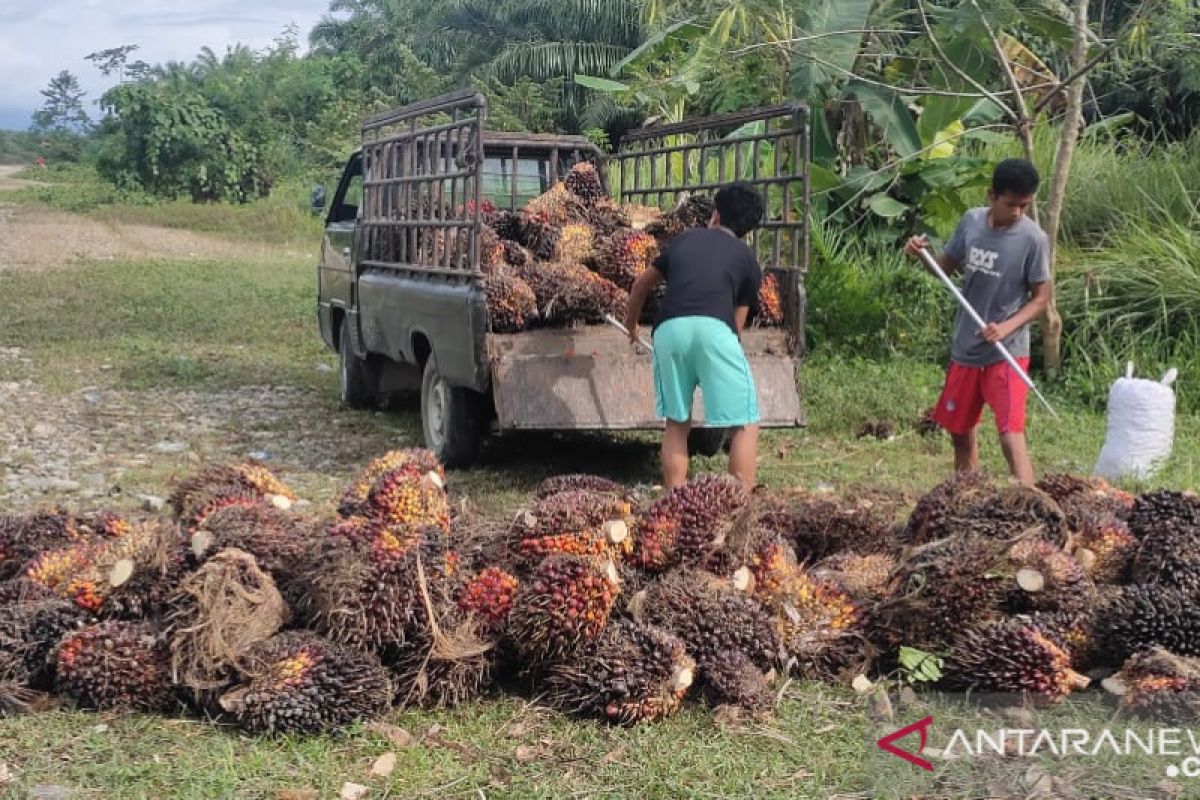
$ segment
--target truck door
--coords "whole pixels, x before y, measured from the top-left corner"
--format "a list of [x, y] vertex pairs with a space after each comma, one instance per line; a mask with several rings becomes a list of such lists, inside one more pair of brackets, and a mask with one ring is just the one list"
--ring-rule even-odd
[[[354, 295], [354, 270], [359, 224], [359, 209], [362, 203], [363, 191], [362, 158], [361, 153], [355, 153], [349, 161], [337, 188], [328, 215], [322, 244], [320, 262], [320, 293], [323, 304], [328, 304], [330, 308], [352, 309], [357, 301]], [[327, 321], [322, 318], [323, 328]]]

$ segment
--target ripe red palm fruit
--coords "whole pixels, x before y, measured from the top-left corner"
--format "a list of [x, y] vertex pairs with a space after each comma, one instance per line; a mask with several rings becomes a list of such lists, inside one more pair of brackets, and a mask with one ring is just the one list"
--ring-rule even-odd
[[945, 661], [945, 682], [948, 687], [989, 692], [1021, 694], [1039, 702], [1057, 703], [1074, 690], [1086, 687], [1089, 680], [1072, 669], [1070, 654], [1041, 633], [1034, 625], [1015, 620], [997, 620], [969, 629], [958, 637]]
[[508, 636], [516, 649], [531, 667], [568, 656], [581, 646], [598, 638], [607, 624], [620, 590], [619, 579], [614, 565], [610, 559], [567, 555], [555, 555], [546, 558], [520, 587], [509, 616]]
[[57, 682], [60, 689], [86, 707], [102, 710], [145, 711], [160, 711], [168, 709], [175, 701], [170, 675], [166, 645], [151, 627], [141, 623], [109, 621], [85, 629], [65, 637], [59, 646], [56, 657]]

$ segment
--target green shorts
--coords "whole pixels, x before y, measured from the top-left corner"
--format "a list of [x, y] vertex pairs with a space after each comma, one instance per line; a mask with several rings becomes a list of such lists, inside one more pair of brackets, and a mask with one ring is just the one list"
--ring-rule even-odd
[[654, 374], [658, 416], [677, 422], [691, 421], [694, 392], [698, 385], [702, 393], [706, 424], [716, 427], [738, 427], [758, 423], [759, 413], [755, 384], [740, 341], [727, 324], [715, 318], [700, 316], [672, 318], [658, 326], [653, 335]]

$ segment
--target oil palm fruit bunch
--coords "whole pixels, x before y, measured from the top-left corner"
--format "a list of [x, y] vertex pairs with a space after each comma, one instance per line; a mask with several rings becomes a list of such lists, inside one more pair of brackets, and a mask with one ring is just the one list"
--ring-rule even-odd
[[904, 529], [903, 538], [909, 545], [922, 545], [958, 533], [954, 523], [954, 511], [969, 503], [971, 498], [989, 491], [990, 485], [986, 475], [978, 471], [957, 474], [952, 478], [938, 485], [918, 499]]
[[713, 706], [730, 705], [755, 713], [768, 712], [775, 704], [775, 698], [768, 675], [751, 661], [744, 652], [735, 650], [715, 654], [711, 659], [699, 665], [703, 693], [707, 701]]
[[1131, 585], [1117, 588], [1098, 616], [1098, 636], [1106, 655], [1118, 662], [1136, 653], [1155, 647], [1162, 647], [1182, 656], [1200, 657], [1200, 609], [1194, 595], [1174, 587], [1150, 585]]
[[85, 613], [72, 603], [58, 598], [27, 601], [0, 607], [0, 685], [14, 685], [34, 689], [48, 688], [53, 672], [53, 658], [55, 646], [65, 636], [83, 627], [87, 619]]
[[446, 479], [444, 468], [432, 451], [424, 448], [406, 448], [387, 452], [375, 458], [363, 468], [339, 498], [338, 513], [345, 517], [368, 513], [368, 499], [372, 488], [378, 479], [391, 472], [402, 471], [416, 475], [426, 475], [433, 472], [442, 480]]
[[522, 219], [518, 213], [508, 209], [499, 209], [485, 217], [485, 224], [494, 231], [502, 241], [522, 242]]
[[1095, 586], [1075, 558], [1065, 552], [1057, 545], [1041, 538], [1028, 538], [1016, 542], [1009, 548], [1003, 571], [1006, 577], [1007, 593], [1005, 608], [1012, 613], [1051, 612], [1078, 612], [1091, 604], [1095, 596]]
[[1200, 497], [1196, 493], [1159, 490], [1139, 495], [1129, 517], [1129, 526], [1132, 533], [1140, 539], [1144, 538], [1155, 532], [1200, 527]]
[[264, 499], [259, 493], [236, 485], [219, 485], [205, 488], [190, 496], [187, 512], [178, 518], [179, 523], [186, 533], [190, 534], [210, 515], [224, 508], [234, 506], [251, 506], [264, 504]]
[[160, 711], [168, 709], [176, 702], [171, 682], [166, 645], [152, 627], [143, 623], [107, 621], [66, 636], [59, 645], [55, 659], [58, 688], [85, 707], [101, 710], [142, 711]]
[[42, 585], [34, 582], [25, 577], [16, 577], [0, 582], [0, 608], [11, 605], [50, 599], [58, 599], [53, 591]]
[[513, 544], [514, 556], [517, 564], [523, 568], [533, 567], [547, 556], [558, 553], [585, 556], [600, 556], [607, 555], [617, 559], [623, 558], [631, 551], [632, 543], [628, 535], [628, 526], [623, 521], [617, 520], [605, 524], [603, 527], [542, 536], [520, 537]]
[[514, 333], [524, 330], [532, 324], [538, 316], [536, 296], [528, 284], [515, 275], [507, 272], [499, 272], [487, 276], [483, 282], [488, 319], [492, 331], [496, 333]]
[[415, 528], [436, 527], [448, 532], [450, 523], [450, 514], [443, 481], [436, 471], [420, 474], [406, 466], [388, 471], [375, 480], [368, 494], [366, 508], [369, 515], [376, 517], [385, 523]]
[[[107, 585], [103, 602], [98, 615], [105, 619], [121, 619], [134, 621], [154, 619], [166, 612], [172, 594], [189, 568], [188, 550], [174, 527], [148, 522], [137, 526], [120, 541], [129, 543], [131, 547], [109, 546], [98, 563], [112, 565], [98, 575], [101, 586]], [[145, 529], [150, 529], [149, 539], [139, 542], [139, 536], [146, 536]]]
[[529, 665], [534, 666], [569, 656], [581, 647], [598, 639], [607, 624], [620, 592], [619, 578], [614, 564], [609, 558], [563, 555], [548, 556], [520, 587], [509, 615], [508, 634], [510, 640]]
[[432, 535], [441, 530], [437, 526], [417, 527], [407, 524], [390, 522], [378, 514], [368, 516], [354, 516], [337, 522], [326, 528], [326, 536], [332, 540], [342, 539], [351, 542], [363, 552], [369, 553], [370, 562], [378, 564], [396, 564], [405, 560]]
[[720, 526], [748, 504], [749, 496], [743, 484], [728, 476], [702, 475], [668, 492], [649, 506], [638, 522], [635, 531], [632, 559], [635, 565], [651, 571], [661, 571], [684, 560], [697, 563], [720, 543], [714, 540], [721, 533]]
[[594, 165], [588, 162], [577, 162], [570, 170], [564, 180], [565, 188], [586, 205], [592, 205], [604, 196], [604, 189], [599, 173]]
[[586, 474], [566, 474], [547, 478], [539, 483], [534, 492], [534, 498], [540, 500], [553, 495], [571, 491], [586, 491], [595, 494], [622, 495], [625, 491], [621, 484], [601, 476]]
[[1181, 525], [1176, 527], [1158, 526], [1146, 531], [1134, 553], [1130, 566], [1130, 577], [1133, 583], [1160, 585], [1176, 587], [1192, 593], [1200, 592], [1200, 525], [1192, 526]]
[[594, 229], [585, 222], [571, 222], [561, 228], [560, 232], [557, 250], [555, 255], [558, 260], [574, 263], [583, 263], [592, 257], [593, 251], [596, 245], [596, 235]]
[[[622, 206], [608, 198], [602, 198], [585, 209], [585, 218], [588, 224], [601, 236], [609, 236], [623, 229], [634, 227], [639, 227], [633, 220], [632, 215], [638, 212], [636, 207]], [[643, 212], [644, 225], [650, 221]], [[654, 208], [654, 215], [661, 216], [661, 212]]]
[[597, 641], [585, 647], [568, 660], [550, 666], [545, 681], [547, 698], [556, 707], [575, 714], [598, 717], [617, 724], [629, 725], [667, 718], [677, 711], [694, 680], [695, 663], [678, 637], [655, 627], [621, 619], [609, 625]]
[[738, 520], [730, 526], [720, 547], [708, 557], [703, 565], [704, 569], [715, 574], [729, 577], [738, 589], [757, 594], [768, 594], [778, 588], [796, 566], [797, 561], [793, 547], [783, 536], [768, 529], [753, 526], [756, 515], [752, 512], [740, 515]]
[[1072, 669], [1070, 654], [1039, 631], [1036, 626], [1017, 620], [999, 620], [980, 624], [963, 632], [955, 641], [951, 651], [945, 660], [944, 683], [950, 688], [1002, 693], [1017, 693], [1039, 702], [1051, 704], [1059, 702], [1074, 690], [1086, 688], [1088, 679]]
[[851, 552], [841, 552], [833, 555], [817, 563], [811, 571], [812, 577], [821, 582], [834, 584], [860, 604], [877, 602], [892, 594], [898, 579], [899, 559], [887, 553], [874, 553], [863, 555]]
[[1200, 716], [1200, 659], [1180, 657], [1159, 647], [1130, 657], [1115, 678], [1104, 681], [1105, 688], [1114, 688], [1119, 692], [1121, 709], [1139, 716], [1186, 721]]
[[113, 511], [100, 511], [93, 514], [86, 515], [78, 521], [82, 535], [111, 539], [120, 538], [131, 532], [134, 527], [134, 523], [126, 517]]
[[[1027, 617], [1031, 624], [1035, 625], [1040, 632], [1069, 653], [1073, 668], [1080, 671], [1086, 671], [1097, 665], [1102, 645], [1099, 635], [1098, 624], [1106, 603], [1101, 599], [1094, 606], [1083, 610], [1071, 612], [1035, 613]], [[1098, 592], [1098, 597], [1103, 598], [1105, 592]]]
[[549, 285], [549, 296], [543, 303], [539, 294], [540, 311], [544, 319], [551, 324], [598, 324], [608, 315], [622, 314], [628, 301], [628, 293], [605, 278], [578, 264], [564, 262], [540, 267]]
[[[487, 275], [493, 275], [506, 264], [506, 251], [501, 239], [490, 227], [483, 227], [480, 232], [478, 245], [480, 257], [480, 270]], [[435, 255], [440, 255], [446, 251], [440, 250]]]
[[561, 228], [559, 224], [555, 223], [550, 214], [544, 211], [537, 212], [527, 209], [521, 212], [517, 242], [531, 252], [536, 259], [547, 260], [552, 259], [557, 251]]
[[270, 506], [258, 505], [254, 506], [232, 506], [218, 511], [206, 518], [192, 535], [189, 544], [194, 561], [200, 564], [208, 554], [229, 548], [235, 548], [250, 553], [259, 565], [279, 583], [286, 582], [305, 564], [317, 542], [317, 530], [314, 524]]
[[686, 227], [691, 228], [702, 228], [707, 227], [715, 210], [714, 202], [709, 196], [702, 194], [689, 194], [678, 205], [675, 212]]
[[1122, 519], [1128, 516], [1134, 504], [1133, 496], [1115, 488], [1099, 477], [1086, 478], [1064, 473], [1046, 475], [1036, 484], [1037, 488], [1052, 497], [1060, 506], [1067, 516], [1072, 528], [1076, 528], [1083, 517], [1094, 515], [1112, 515]]
[[863, 613], [850, 596], [833, 584], [815, 580], [797, 567], [779, 589], [762, 600], [769, 610], [783, 649], [802, 673], [813, 677], [831, 675], [846, 666], [863, 641], [860, 632]]
[[1111, 513], [1088, 514], [1079, 518], [1072, 553], [1095, 583], [1123, 583], [1128, 573], [1130, 564], [1139, 542], [1129, 530], [1127, 524]]
[[758, 324], [767, 327], [777, 327], [782, 326], [784, 319], [784, 312], [783, 299], [778, 277], [772, 273], [765, 273], [761, 282], [758, 297], [759, 310], [758, 315]]
[[9, 577], [17, 572], [21, 566], [43, 551], [65, 546], [80, 539], [83, 534], [78, 519], [64, 508], [50, 509], [24, 515], [16, 514], [0, 514], [0, 579]]
[[558, 535], [565, 532], [607, 531], [608, 528], [620, 528], [632, 522], [633, 511], [629, 501], [622, 496], [581, 489], [560, 492], [537, 499], [524, 511], [516, 516], [512, 529], [514, 534], [524, 539]]
[[287, 631], [250, 648], [245, 655], [241, 684], [220, 697], [220, 705], [246, 729], [255, 732], [280, 733], [319, 733], [343, 727], [357, 721], [375, 717], [386, 711], [392, 695], [392, 688], [386, 671], [375, 656], [335, 644], [309, 631]]
[[518, 578], [498, 567], [488, 567], [460, 585], [456, 594], [456, 601], [459, 609], [464, 613], [473, 615], [482, 621], [486, 632], [494, 634], [503, 632], [514, 603], [520, 583]]
[[521, 211], [522, 217], [541, 216], [550, 224], [559, 229], [572, 222], [585, 220], [586, 210], [583, 202], [566, 188], [563, 181], [559, 181], [545, 192], [529, 201]]
[[168, 503], [179, 520], [194, 525], [198, 520], [194, 518], [217, 497], [223, 495], [236, 496], [244, 494], [256, 496], [262, 501], [284, 509], [289, 509], [296, 496], [293, 491], [260, 462], [252, 460], [235, 464], [219, 464], [210, 466], [179, 482], [168, 498]]
[[504, 260], [507, 265], [515, 267], [523, 267], [530, 263], [533, 259], [532, 253], [524, 248], [516, 241], [510, 239], [506, 239], [501, 242], [504, 253]]
[[796, 551], [799, 558], [806, 560], [816, 560], [838, 552], [848, 550], [859, 553], [887, 552], [896, 548], [890, 511], [872, 500], [847, 498], [843, 500], [809, 497], [794, 503], [793, 512], [796, 518]]
[[691, 655], [701, 664], [709, 663], [724, 653], [734, 651], [742, 652], [759, 668], [770, 669], [782, 660], [778, 635], [769, 614], [757, 601], [719, 577], [699, 570], [677, 568], [653, 581], [635, 596], [629, 605], [633, 619], [666, 629], [682, 639]]
[[598, 244], [593, 260], [593, 266], [596, 272], [626, 291], [630, 290], [638, 277], [652, 265], [659, 252], [657, 241], [648, 233], [631, 229], [624, 229], [616, 232]]

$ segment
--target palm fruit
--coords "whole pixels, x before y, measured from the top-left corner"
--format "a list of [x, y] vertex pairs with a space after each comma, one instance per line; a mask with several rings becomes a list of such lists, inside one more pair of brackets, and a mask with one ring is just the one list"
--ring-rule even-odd
[[702, 228], [707, 227], [715, 210], [715, 206], [711, 198], [702, 194], [689, 194], [678, 205], [675, 212], [686, 227], [691, 228]]
[[698, 563], [721, 543], [722, 525], [731, 522], [734, 515], [748, 504], [749, 496], [744, 486], [730, 476], [702, 475], [671, 491], [651, 504], [638, 522], [635, 531], [632, 560], [635, 565], [653, 571], [661, 571], [679, 562]]
[[[956, 482], [945, 484], [930, 494], [937, 495], [922, 509], [923, 500], [919, 502], [909, 526], [910, 543], [918, 544], [949, 535], [975, 533], [999, 539], [1009, 539], [1024, 535], [1037, 535], [1052, 541], [1063, 541], [1067, 532], [1065, 515], [1060, 507], [1048, 494], [1026, 486], [993, 487], [978, 479], [966, 477]], [[930, 519], [922, 526], [919, 522], [932, 513]]]
[[1043, 539], [1031, 538], [1016, 542], [1009, 548], [1004, 569], [1007, 592], [1004, 608], [1014, 613], [1029, 613], [1037, 611], [1050, 613], [1059, 612], [1069, 613], [1081, 611], [1094, 600], [1095, 586], [1076, 560], [1056, 545]]
[[584, 220], [586, 215], [585, 207], [579, 198], [568, 191], [562, 180], [545, 192], [529, 201], [521, 212], [522, 218], [539, 217], [555, 228], [560, 229], [569, 223]]
[[179, 520], [193, 526], [198, 522], [197, 516], [202, 514], [219, 497], [248, 495], [285, 509], [290, 507], [295, 498], [294, 492], [274, 475], [266, 466], [255, 460], [249, 460], [235, 465], [221, 464], [210, 466], [179, 482], [168, 498], [168, 503]]
[[579, 162], [572, 166], [564, 180], [565, 188], [589, 207], [604, 196], [604, 190], [600, 175], [595, 166], [588, 162]]
[[647, 222], [642, 229], [646, 233], [654, 237], [661, 250], [665, 250], [669, 243], [688, 228], [676, 212], [669, 212]]
[[1097, 665], [1102, 643], [1099, 639], [1097, 625], [1105, 603], [1099, 601], [1095, 607], [1076, 612], [1036, 613], [1029, 616], [1028, 620], [1042, 633], [1069, 653], [1073, 668], [1080, 671], [1085, 671]]
[[839, 500], [811, 497], [802, 499], [794, 504], [792, 511], [796, 520], [796, 553], [803, 560], [818, 560], [834, 553], [848, 550], [862, 554], [889, 551], [895, 548], [891, 510], [869, 498]]
[[517, 515], [512, 527], [513, 534], [522, 538], [534, 538], [574, 532], [603, 531], [607, 533], [609, 528], [619, 528], [632, 522], [632, 508], [629, 502], [621, 496], [580, 489], [560, 492], [537, 499], [529, 508]]
[[534, 495], [535, 499], [542, 499], [557, 494], [570, 491], [586, 491], [596, 494], [606, 494], [619, 495], [624, 493], [624, 488], [619, 483], [603, 477], [589, 474], [566, 474], [546, 478], [535, 487]]
[[133, 530], [134, 524], [127, 518], [117, 513], [110, 511], [101, 511], [94, 514], [88, 515], [80, 520], [81, 531], [86, 535], [107, 538], [119, 538], [126, 535]]
[[526, 282], [514, 275], [504, 272], [499, 272], [485, 277], [483, 283], [488, 319], [491, 331], [495, 333], [514, 333], [524, 330], [537, 319], [538, 315], [536, 295]]
[[716, 654], [712, 659], [699, 665], [704, 695], [711, 705], [731, 705], [751, 712], [760, 713], [768, 711], [776, 704], [768, 676], [760, 669], [741, 651], [734, 650]]
[[151, 626], [142, 623], [107, 621], [67, 636], [60, 642], [55, 659], [58, 689], [86, 707], [101, 710], [144, 711], [161, 711], [169, 709], [175, 702], [168, 662], [166, 645]]
[[1133, 583], [1158, 585], [1176, 587], [1192, 593], [1200, 591], [1200, 525], [1171, 527], [1158, 526], [1149, 530], [1143, 535], [1131, 561], [1129, 573]]
[[1141, 716], [1184, 721], [1193, 720], [1200, 715], [1200, 660], [1180, 657], [1160, 648], [1133, 655], [1115, 676], [1115, 681], [1111, 679], [1104, 682], [1106, 688], [1113, 687], [1121, 694], [1120, 705], [1123, 710]]
[[371, 562], [380, 564], [400, 562], [412, 554], [431, 534], [441, 529], [434, 526], [418, 527], [406, 524], [390, 523], [378, 514], [365, 517], [355, 516], [335, 523], [326, 528], [326, 536], [331, 539], [345, 539], [368, 552]]
[[193, 503], [187, 514], [178, 518], [179, 523], [189, 535], [211, 514], [229, 506], [251, 506], [264, 504], [264, 500], [257, 492], [229, 485], [223, 485], [200, 491], [192, 496]]
[[1101, 477], [1084, 478], [1068, 474], [1047, 474], [1036, 484], [1038, 489], [1050, 495], [1064, 511], [1072, 528], [1078, 528], [1085, 517], [1095, 515], [1111, 515], [1122, 519], [1128, 516], [1134, 501], [1132, 496], [1111, 486]]
[[366, 467], [361, 470], [354, 480], [343, 492], [339, 499], [338, 512], [341, 516], [348, 517], [359, 514], [366, 514], [368, 510], [367, 502], [372, 487], [379, 478], [388, 473], [395, 471], [404, 471], [417, 475], [425, 475], [432, 472], [437, 474], [439, 479], [444, 480], [445, 476], [444, 468], [432, 452], [424, 448], [407, 448], [390, 451], [372, 460]]
[[253, 506], [233, 506], [222, 509], [208, 516], [191, 536], [190, 547], [195, 560], [200, 563], [207, 554], [229, 548], [236, 548], [252, 555], [260, 567], [267, 571], [278, 582], [283, 583], [290, 579], [306, 561], [316, 543], [314, 525], [270, 506], [257, 505]]
[[623, 521], [608, 523], [603, 529], [591, 529], [544, 536], [520, 537], [513, 544], [514, 556], [518, 565], [525, 568], [535, 565], [548, 555], [561, 553], [584, 556], [597, 556], [608, 555], [616, 559], [624, 558], [632, 550], [632, 543], [628, 536], [628, 527]]
[[784, 537], [768, 529], [754, 526], [757, 516], [753, 508], [747, 513], [743, 513], [735, 523], [730, 526], [720, 547], [705, 560], [704, 568], [715, 574], [731, 577], [737, 588], [754, 593], [769, 593], [778, 588], [797, 563], [794, 550]]
[[605, 315], [623, 313], [628, 300], [628, 294], [616, 285], [578, 264], [562, 263], [530, 265], [516, 272], [532, 289], [538, 301], [539, 313], [544, 322], [552, 325], [595, 324], [602, 322]]
[[523, 210], [520, 215], [520, 223], [518, 241], [520, 245], [528, 249], [537, 259], [548, 260], [553, 258], [557, 250], [561, 227], [551, 219], [550, 215], [544, 212], [537, 213]]
[[[607, 198], [602, 198], [585, 209], [585, 221], [601, 236], [608, 236], [622, 229], [637, 227], [633, 222], [630, 214], [636, 212], [636, 207], [622, 206]], [[650, 220], [643, 214], [643, 228]], [[653, 209], [656, 214], [661, 215], [658, 209]]]
[[780, 642], [790, 661], [792, 668], [812, 677], [832, 675], [847, 665], [854, 652], [863, 643], [859, 632], [863, 613], [848, 595], [833, 584], [815, 580], [796, 567], [778, 589], [761, 600], [771, 613]]
[[175, 681], [187, 689], [198, 702], [206, 704], [214, 692], [225, 687], [238, 665], [240, 654], [249, 647], [276, 634], [287, 619], [287, 608], [271, 577], [260, 569], [252, 556], [245, 552], [231, 548], [215, 553], [204, 565], [181, 580], [171, 600], [166, 622], [168, 627], [171, 671]]
[[639, 204], [627, 204], [620, 208], [624, 213], [626, 220], [624, 224], [617, 227], [631, 227], [636, 230], [644, 230], [649, 226], [663, 217], [663, 211], [657, 207]]
[[984, 623], [966, 631], [955, 640], [952, 650], [945, 660], [944, 682], [950, 688], [1002, 693], [1018, 693], [1036, 701], [1053, 704], [1067, 696], [1070, 692], [1087, 686], [1089, 680], [1072, 669], [1069, 653], [1045, 636], [1033, 625], [1016, 620], [1000, 620]]
[[1131, 585], [1118, 588], [1099, 615], [1097, 636], [1107, 656], [1119, 662], [1138, 652], [1158, 646], [1183, 656], [1200, 656], [1200, 611], [1194, 595], [1174, 587], [1147, 585]]
[[[103, 601], [99, 614], [103, 619], [146, 620], [156, 618], [166, 612], [171, 597], [188, 568], [188, 551], [174, 527], [157, 526], [152, 523], [143, 523], [124, 538], [132, 547], [122, 548], [118, 546], [108, 547], [97, 563], [111, 564]], [[156, 528], [145, 542], [138, 542], [139, 530], [147, 527]], [[123, 582], [124, 571], [130, 569], [131, 573]]]
[[521, 242], [522, 223], [520, 215], [516, 212], [506, 209], [501, 209], [487, 216], [484, 223], [494, 231], [502, 241]]
[[220, 697], [220, 706], [233, 715], [240, 725], [253, 732], [282, 733], [321, 733], [380, 715], [388, 708], [392, 690], [386, 671], [374, 656], [337, 645], [308, 631], [287, 631], [254, 646], [245, 653], [242, 684]]
[[462, 584], [457, 591], [456, 599], [458, 607], [462, 612], [473, 615], [482, 621], [487, 633], [499, 633], [504, 630], [520, 584], [516, 577], [497, 567], [488, 567]]
[[1004, 545], [985, 537], [971, 536], [940, 540], [918, 549], [905, 561], [894, 598], [877, 609], [871, 617], [872, 637], [887, 652], [903, 645], [934, 651], [947, 645], [966, 620], [976, 622], [993, 618], [1000, 615], [1006, 587], [994, 568], [1004, 560]]
[[715, 575], [698, 570], [680, 569], [661, 576], [636, 595], [630, 605], [631, 614], [636, 620], [667, 629], [683, 639], [690, 654], [701, 663], [709, 663], [723, 653], [734, 651], [743, 652], [758, 668], [769, 669], [780, 662], [782, 656], [778, 636], [769, 614], [758, 602]]
[[1180, 492], [1161, 490], [1144, 494], [1138, 497], [1130, 514], [1129, 523], [1131, 532], [1140, 539], [1158, 531], [1170, 531], [1186, 528], [1194, 529], [1200, 526], [1200, 496], [1190, 492]]
[[506, 264], [516, 267], [522, 267], [528, 264], [533, 259], [532, 254], [517, 242], [509, 239], [506, 239], [501, 242], [504, 254], [504, 260]]
[[1110, 513], [1086, 515], [1079, 519], [1072, 553], [1095, 583], [1120, 583], [1124, 581], [1138, 543], [1124, 522]]
[[812, 577], [818, 581], [834, 583], [858, 603], [879, 601], [891, 594], [898, 577], [897, 572], [901, 564], [894, 556], [884, 553], [861, 555], [849, 551], [830, 556], [818, 563], [811, 571]]
[[481, 271], [486, 275], [496, 274], [506, 262], [506, 250], [499, 236], [490, 228], [485, 226], [481, 229], [478, 243]]
[[77, 517], [62, 508], [45, 510], [26, 515], [0, 515], [0, 580], [12, 576], [21, 566], [42, 551], [65, 546], [80, 539], [82, 533]]
[[593, 261], [594, 271], [628, 292], [638, 277], [652, 265], [659, 252], [657, 241], [648, 233], [630, 229], [619, 231], [604, 239], [597, 247]]
[[981, 471], [958, 473], [952, 478], [936, 486], [917, 501], [904, 530], [903, 537], [908, 545], [922, 545], [957, 533], [950, 518], [954, 509], [968, 502], [968, 498], [987, 491], [989, 487], [988, 479]]
[[760, 325], [768, 327], [778, 327], [782, 325], [784, 320], [783, 300], [778, 278], [772, 273], [768, 273], [763, 276], [758, 295], [759, 310], [758, 315], [758, 321]]
[[0, 608], [11, 605], [50, 599], [58, 599], [54, 592], [45, 586], [34, 582], [25, 577], [19, 577], [0, 582]]
[[545, 679], [546, 695], [550, 703], [570, 713], [598, 717], [617, 724], [630, 725], [667, 718], [677, 711], [693, 682], [696, 665], [679, 638], [661, 629], [621, 619], [609, 626], [601, 637], [568, 661], [551, 666]]
[[366, 505], [370, 512], [385, 523], [418, 528], [429, 526], [449, 531], [450, 513], [443, 482], [435, 471], [422, 475], [407, 467], [401, 467], [387, 472], [376, 479], [369, 492]]
[[508, 635], [517, 651], [533, 666], [569, 656], [581, 646], [596, 640], [604, 630], [621, 589], [614, 563], [607, 558], [566, 555], [552, 555], [543, 560], [519, 589], [509, 616]]
[[48, 688], [52, 674], [54, 648], [65, 635], [82, 627], [87, 619], [83, 611], [73, 604], [58, 598], [48, 598], [28, 601], [0, 607], [0, 684], [18, 684], [28, 688], [39, 689]]
[[591, 226], [583, 222], [574, 222], [566, 225], [561, 229], [555, 257], [559, 260], [571, 263], [583, 263], [591, 257], [595, 246], [595, 233]]

